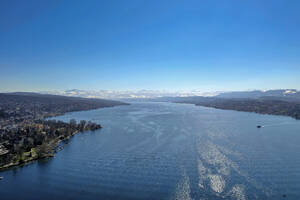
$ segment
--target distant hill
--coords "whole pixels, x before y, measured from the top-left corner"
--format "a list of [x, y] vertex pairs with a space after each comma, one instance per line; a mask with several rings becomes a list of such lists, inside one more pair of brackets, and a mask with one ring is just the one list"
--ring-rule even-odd
[[98, 103], [98, 105], [107, 106], [120, 105], [125, 104], [125, 103], [118, 101], [105, 99], [95, 98], [74, 97], [72, 97], [59, 95], [45, 94], [44, 94], [28, 92], [15, 92], [13, 93], [0, 93], [1, 96], [0, 101], [6, 98], [10, 98], [25, 99], [23, 100], [29, 99], [45, 101], [51, 101], [51, 102], [56, 99], [57, 103], [64, 101], [77, 102], [77, 101], [82, 102], [91, 102]]
[[257, 91], [234, 92], [230, 92], [222, 93], [213, 97], [194, 96], [184, 97], [164, 97], [152, 99], [148, 99], [148, 101], [159, 102], [187, 103], [202, 106], [228, 110], [233, 110], [250, 112], [254, 112], [263, 114], [282, 115], [289, 116], [300, 120], [300, 92], [296, 90], [290, 90], [275, 90], [263, 91], [255, 90]]
[[225, 98], [217, 97], [187, 97], [168, 99], [168, 101], [179, 103], [188, 103], [197, 105], [201, 106], [217, 108], [218, 109], [233, 110], [250, 112], [254, 112], [263, 114], [282, 115], [289, 116], [300, 120], [300, 99], [296, 97], [284, 96], [263, 96], [254, 98], [250, 98], [243, 96], [245, 98], [228, 98], [230, 97]]
[[45, 91], [40, 93], [47, 94], [51, 94], [67, 96], [78, 97], [94, 98], [115, 99], [121, 99], [130, 100], [136, 99], [137, 101], [140, 99], [150, 99], [169, 96], [171, 97], [182, 96], [214, 96], [220, 92], [202, 92], [197, 90], [187, 91], [175, 91], [153, 90], [130, 90], [126, 91], [110, 90], [85, 90], [71, 89], [73, 90], [57, 91]]
[[258, 90], [250, 91], [230, 92], [225, 92], [218, 95], [215, 97], [222, 98], [249, 98], [254, 99], [252, 98], [270, 97], [283, 97], [300, 98], [300, 91], [298, 91], [295, 89], [281, 89], [279, 90], [272, 90], [262, 91]]
[[249, 91], [240, 91], [226, 92], [222, 92], [210, 93], [210, 95], [200, 95], [173, 96], [151, 97], [137, 98], [139, 97], [133, 98], [120, 98], [121, 100], [131, 102], [144, 102], [148, 101], [153, 102], [175, 102], [184, 100], [186, 102], [191, 102], [189, 103], [197, 102], [201, 101], [206, 102], [215, 98], [224, 99], [255, 99], [276, 100], [292, 102], [296, 102], [300, 101], [300, 91], [299, 91], [295, 89], [281, 89], [279, 90], [271, 90], [263, 91], [259, 90]]
[[35, 112], [41, 114], [42, 116], [46, 116], [48, 112], [48, 114], [62, 114], [68, 112], [86, 110], [115, 106], [120, 105], [125, 105], [126, 103], [111, 100], [91, 98], [71, 97], [55, 95], [44, 94], [34, 93], [18, 92], [16, 93], [0, 93], [0, 111], [5, 112], [18, 110], [18, 112], [24, 112], [19, 115], [28, 112]]

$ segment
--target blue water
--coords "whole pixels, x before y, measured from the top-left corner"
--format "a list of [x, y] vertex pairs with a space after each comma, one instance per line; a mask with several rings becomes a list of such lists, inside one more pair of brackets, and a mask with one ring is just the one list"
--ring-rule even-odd
[[[72, 118], [90, 120], [101, 123], [104, 128], [94, 132], [86, 132], [75, 135], [54, 158], [38, 161], [28, 165], [0, 173], [4, 178], [0, 183], [0, 199], [26, 199], [30, 200], [67, 199], [73, 200], [86, 199], [132, 200], [139, 199], [159, 200], [166, 199], [273, 199], [300, 199], [300, 122], [288, 117], [264, 115], [233, 111], [226, 111], [183, 104], [161, 103], [133, 103], [132, 105], [101, 109], [90, 111], [69, 113], [56, 119], [68, 121]], [[265, 125], [260, 129], [256, 128], [257, 125]]]

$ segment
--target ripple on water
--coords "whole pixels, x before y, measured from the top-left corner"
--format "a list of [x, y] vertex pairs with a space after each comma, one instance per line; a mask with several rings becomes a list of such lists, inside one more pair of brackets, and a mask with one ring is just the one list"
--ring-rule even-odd
[[207, 176], [210, 180], [210, 186], [212, 190], [218, 193], [222, 193], [223, 192], [225, 188], [225, 184], [226, 184], [224, 179], [223, 179], [221, 175], [211, 174]]
[[190, 186], [190, 181], [188, 177], [184, 171], [184, 173], [182, 179], [178, 184], [176, 188], [175, 198], [173, 199], [178, 200], [192, 200], [191, 196], [190, 195], [191, 191]]
[[[17, 174], [13, 176], [12, 171], [0, 172], [0, 176], [6, 177], [0, 182], [0, 199], [18, 199], [22, 199], [25, 193], [28, 200], [37, 199], [41, 196], [50, 199], [106, 199], [110, 200], [147, 199], [153, 200], [176, 199], [180, 200], [201, 199], [234, 199], [238, 200], [267, 199], [282, 199], [282, 194], [286, 194], [288, 199], [296, 200], [300, 199], [300, 160], [299, 156], [300, 148], [300, 123], [287, 118], [218, 110], [190, 105], [159, 103], [141, 103], [128, 106], [109, 108], [91, 111], [70, 113], [57, 118], [67, 121], [71, 118], [93, 120], [102, 124], [104, 128], [99, 131], [76, 135], [65, 148], [52, 159], [42, 165], [35, 163], [18, 170]], [[265, 124], [265, 128], [257, 131], [256, 124]], [[286, 122], [291, 124], [276, 126], [281, 122]]]

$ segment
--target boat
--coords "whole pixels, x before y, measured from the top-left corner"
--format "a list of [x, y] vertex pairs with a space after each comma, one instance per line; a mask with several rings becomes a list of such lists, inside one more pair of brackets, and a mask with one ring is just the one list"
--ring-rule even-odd
[[0, 180], [2, 180], [4, 178], [0, 176]]
[[262, 126], [260, 125], [258, 125], [257, 128], [262, 128]]

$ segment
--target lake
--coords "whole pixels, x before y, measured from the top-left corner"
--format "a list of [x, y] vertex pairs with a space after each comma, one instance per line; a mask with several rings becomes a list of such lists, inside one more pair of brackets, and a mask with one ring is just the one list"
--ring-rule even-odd
[[[0, 199], [26, 199], [31, 200], [66, 199], [75, 200], [83, 199], [132, 200], [145, 199], [149, 200], [194, 199], [300, 199], [300, 121], [288, 117], [264, 115], [252, 113], [220, 110], [185, 104], [161, 103], [132, 103], [132, 105], [69, 113], [55, 118], [66, 122], [73, 118], [77, 120], [90, 120], [100, 123], [103, 128], [94, 132], [89, 131], [75, 135], [54, 158], [38, 161], [22, 167], [0, 172], [4, 179], [0, 181]], [[264, 125], [259, 129], [256, 125]]]

